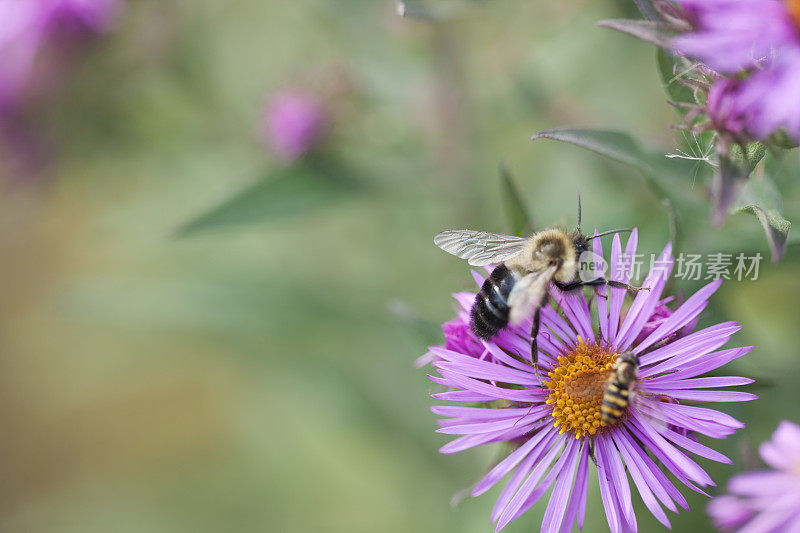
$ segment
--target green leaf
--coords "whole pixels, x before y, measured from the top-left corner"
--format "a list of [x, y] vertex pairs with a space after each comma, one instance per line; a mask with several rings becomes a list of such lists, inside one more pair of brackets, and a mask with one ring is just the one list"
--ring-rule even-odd
[[773, 261], [779, 261], [785, 249], [791, 223], [783, 217], [781, 195], [770, 178], [766, 176], [753, 176], [743, 186], [738, 199], [731, 209], [731, 213], [750, 213], [756, 217], [764, 229], [770, 248]]
[[573, 144], [633, 167], [641, 171], [659, 196], [669, 198], [673, 203], [697, 201], [694, 195], [689, 192], [688, 188], [693, 166], [691, 162], [680, 158], [668, 158], [661, 152], [645, 149], [629, 135], [621, 132], [605, 130], [553, 129], [535, 134], [531, 140], [546, 138]]
[[312, 213], [335, 203], [349, 196], [363, 188], [362, 184], [354, 180], [332, 159], [309, 158], [298, 161], [267, 176], [206, 213], [189, 222], [177, 230], [176, 236], [186, 236], [210, 230], [234, 227], [254, 223], [271, 221], [289, 216]]
[[597, 130], [565, 129], [557, 128], [540, 132], [534, 135], [530, 140], [547, 139], [557, 140], [580, 146], [586, 149], [625, 164], [649, 171], [650, 167], [646, 157], [641, 148], [632, 137], [624, 133], [608, 130]]
[[753, 142], [744, 147], [737, 143], [731, 145], [727, 153], [718, 153], [719, 165], [712, 184], [712, 200], [711, 219], [714, 226], [721, 227], [730, 212], [732, 207], [742, 193], [742, 188], [757, 165], [764, 157], [766, 153], [766, 146], [759, 142]]
[[509, 167], [504, 163], [500, 165], [499, 171], [501, 183], [501, 191], [509, 222], [511, 233], [515, 235], [525, 235], [533, 230], [533, 226], [532, 221], [525, 206], [520, 193], [512, 178]]
[[783, 129], [782, 129], [777, 132], [773, 133], [769, 138], [770, 142], [777, 147], [789, 150], [798, 147], [798, 142], [789, 136]]
[[612, 29], [632, 36], [660, 47], [667, 47], [669, 44], [670, 34], [665, 26], [661, 23], [648, 20], [614, 19], [607, 19], [597, 23], [598, 26]]
[[670, 100], [677, 103], [696, 104], [694, 93], [690, 88], [682, 84], [679, 80], [684, 76], [695, 70], [697, 64], [685, 58], [674, 55], [666, 50], [659, 48], [657, 51], [657, 64], [662, 82], [662, 84]]
[[[746, 148], [748, 166], [751, 173], [762, 159], [763, 159], [766, 154], [766, 144], [759, 142], [753, 142], [748, 144]], [[743, 149], [741, 145], [737, 143], [732, 145], [730, 149], [730, 157], [740, 165], [744, 165]]]

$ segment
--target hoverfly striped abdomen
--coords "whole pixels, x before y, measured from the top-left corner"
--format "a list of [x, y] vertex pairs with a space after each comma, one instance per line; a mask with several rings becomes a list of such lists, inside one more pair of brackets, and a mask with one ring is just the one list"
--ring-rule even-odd
[[623, 415], [629, 404], [630, 386], [632, 382], [636, 379], [636, 374], [639, 364], [638, 357], [630, 352], [627, 352], [620, 355], [617, 360], [615, 366], [615, 372], [606, 386], [602, 399], [600, 410], [601, 414], [601, 421], [604, 426], [610, 426], [616, 423]]
[[483, 284], [475, 299], [471, 312], [471, 325], [472, 329], [478, 337], [488, 340], [492, 338], [498, 331], [507, 326], [509, 319], [510, 307], [508, 303], [508, 297], [516, 282], [514, 274], [504, 265], [498, 265]]

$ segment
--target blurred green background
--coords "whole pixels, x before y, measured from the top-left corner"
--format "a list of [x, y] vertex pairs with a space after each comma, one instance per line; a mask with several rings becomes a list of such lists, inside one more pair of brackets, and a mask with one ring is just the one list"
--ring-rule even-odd
[[[56, 147], [54, 159], [37, 182], [4, 185], [0, 197], [0, 492], [0, 530], [12, 532], [186, 532], [247, 531], [324, 532], [493, 531], [488, 514], [500, 489], [451, 509], [451, 496], [479, 478], [502, 450], [490, 447], [445, 457], [436, 451], [449, 439], [435, 432], [431, 383], [412, 361], [440, 338], [432, 325], [452, 318], [451, 292], [473, 287], [466, 265], [431, 245], [434, 233], [454, 226], [509, 231], [498, 182], [498, 163], [506, 160], [538, 225], [574, 224], [576, 191], [582, 191], [584, 224], [601, 228], [639, 226], [641, 252], [658, 252], [669, 237], [669, 217], [636, 172], [570, 146], [528, 140], [535, 131], [557, 126], [609, 127], [635, 133], [666, 153], [675, 151], [674, 114], [664, 101], [651, 47], [594, 25], [600, 19], [636, 15], [632, 2], [605, 0], [467, 2], [452, 19], [434, 23], [400, 18], [392, 1], [140, 0], [128, 3], [113, 29], [76, 60], [58, 97], [37, 111], [35, 124]], [[332, 69], [343, 72], [349, 83], [346, 109], [331, 128], [328, 149], [370, 186], [369, 191], [303, 215], [177, 238], [176, 229], [281, 166], [255, 137], [263, 98], [273, 90]], [[735, 468], [697, 459], [720, 484], [753, 460], [753, 446], [770, 435], [780, 418], [798, 420], [795, 407], [800, 399], [797, 246], [790, 246], [782, 263], [763, 262], [759, 281], [724, 283], [701, 323], [733, 318], [745, 326], [734, 342], [758, 347], [726, 372], [761, 378], [760, 401], [720, 408], [747, 422], [747, 429], [715, 446], [737, 461]], [[759, 225], [746, 215], [733, 216], [722, 231], [710, 230], [705, 218], [688, 222], [685, 251], [768, 251]], [[709, 530], [704, 497], [691, 493], [692, 512], [670, 517], [676, 530]], [[597, 488], [589, 496], [587, 531], [607, 530]], [[542, 503], [505, 531], [538, 530]], [[800, 215], [792, 180], [785, 182], [787, 219]], [[642, 532], [661, 528], [638, 501], [637, 514]], [[689, 176], [679, 187], [700, 191], [702, 184]]]

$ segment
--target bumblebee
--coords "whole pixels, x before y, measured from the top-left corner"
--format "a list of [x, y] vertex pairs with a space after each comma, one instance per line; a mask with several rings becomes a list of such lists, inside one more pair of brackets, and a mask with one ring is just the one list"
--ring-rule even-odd
[[[585, 281], [579, 278], [580, 256], [591, 248], [589, 238], [580, 231], [580, 209], [579, 205], [578, 227], [573, 233], [554, 227], [535, 233], [527, 238], [470, 230], [448, 230], [435, 236], [434, 243], [443, 250], [467, 261], [472, 266], [498, 265], [484, 282], [471, 309], [471, 328], [478, 337], [489, 340], [508, 325], [518, 325], [529, 317], [533, 318], [531, 330], [531, 362], [536, 365], [538, 358], [537, 337], [540, 320], [540, 310], [547, 302], [551, 282], [562, 291], [568, 292], [588, 286], [606, 285], [628, 289], [637, 289], [626, 284], [599, 277]], [[619, 229], [598, 234], [593, 237], [632, 230]]]

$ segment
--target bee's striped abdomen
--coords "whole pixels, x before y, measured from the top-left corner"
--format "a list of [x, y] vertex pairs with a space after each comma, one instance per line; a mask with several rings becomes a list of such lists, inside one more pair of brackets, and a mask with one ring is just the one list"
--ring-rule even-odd
[[608, 384], [604, 392], [600, 408], [601, 416], [601, 421], [604, 425], [609, 426], [614, 424], [622, 417], [627, 407], [629, 402], [628, 398], [629, 394], [628, 384], [621, 383], [618, 379], [614, 379], [611, 383]]
[[630, 384], [636, 379], [636, 375], [639, 364], [639, 360], [637, 356], [630, 352], [625, 352], [618, 357], [615, 367], [615, 373], [611, 381], [607, 384], [603, 394], [600, 409], [601, 417], [601, 421], [604, 426], [610, 426], [616, 423], [624, 414], [629, 404]]
[[484, 283], [481, 289], [476, 296], [471, 312], [471, 326], [476, 335], [486, 340], [490, 339], [508, 324], [510, 308], [508, 304], [508, 297], [516, 281], [515, 277], [507, 267], [501, 265], [496, 267]]

